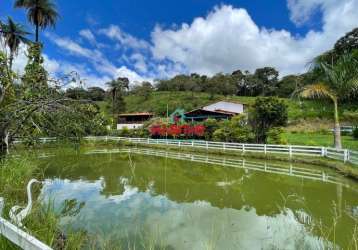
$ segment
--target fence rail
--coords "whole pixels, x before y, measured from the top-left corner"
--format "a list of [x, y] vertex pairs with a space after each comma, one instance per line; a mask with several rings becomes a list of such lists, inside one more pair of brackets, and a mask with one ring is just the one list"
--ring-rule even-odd
[[164, 150], [150, 149], [130, 148], [132, 149], [103, 149], [91, 150], [85, 154], [97, 154], [120, 153], [129, 153], [152, 156], [181, 160], [203, 163], [228, 167], [240, 168], [250, 170], [272, 173], [282, 175], [287, 175], [300, 178], [326, 182], [330, 183], [343, 185], [349, 188], [348, 184], [343, 182], [343, 179], [337, 177], [329, 174], [324, 171], [316, 169], [306, 168], [293, 166], [292, 164], [286, 165], [281, 165], [262, 162], [250, 161], [250, 160], [210, 156], [212, 155], [204, 155], [192, 153], [168, 151]]
[[[290, 157], [297, 156], [304, 156], [323, 157], [342, 161], [345, 163], [349, 162], [354, 164], [358, 164], [358, 152], [346, 149], [337, 149], [328, 147], [314, 146], [292, 145], [255, 144], [231, 143], [197, 140], [186, 140], [164, 139], [137, 138], [106, 136], [90, 136], [88, 137], [84, 137], [85, 140], [90, 141], [122, 141], [136, 144], [161, 145], [183, 147], [202, 148], [200, 149], [215, 150], [228, 151], [245, 153], [248, 152], [254, 152], [266, 154], [282, 154]], [[40, 138], [39, 141], [43, 143], [52, 142], [56, 141], [58, 139], [54, 137], [55, 138]], [[21, 143], [21, 140], [16, 140], [15, 143]]]
[[1, 196], [0, 199], [0, 237], [2, 235], [9, 240], [19, 247], [23, 249], [30, 250], [52, 250], [52, 248], [51, 248], [31, 235], [16, 226], [8, 221], [1, 217], [2, 213], [2, 210], [4, 206], [4, 200]]

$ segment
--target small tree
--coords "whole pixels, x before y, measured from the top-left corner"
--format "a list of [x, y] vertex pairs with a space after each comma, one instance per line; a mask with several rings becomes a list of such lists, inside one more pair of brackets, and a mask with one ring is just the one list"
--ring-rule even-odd
[[250, 113], [250, 122], [254, 132], [256, 139], [256, 143], [267, 143], [268, 132], [271, 128], [275, 127], [286, 126], [288, 118], [287, 106], [285, 102], [275, 97], [271, 97], [263, 98], [265, 97], [260, 97], [256, 99], [256, 100]]
[[328, 98], [334, 103], [334, 119], [335, 123], [334, 130], [334, 144], [337, 149], [341, 149], [342, 148], [338, 106], [340, 101], [356, 95], [358, 94], [358, 60], [354, 56], [352, 52], [341, 56], [336, 63], [332, 65], [327, 63], [319, 57], [315, 61], [315, 68], [319, 68], [323, 73], [324, 80], [318, 83], [306, 86], [301, 90], [300, 95], [306, 98]]

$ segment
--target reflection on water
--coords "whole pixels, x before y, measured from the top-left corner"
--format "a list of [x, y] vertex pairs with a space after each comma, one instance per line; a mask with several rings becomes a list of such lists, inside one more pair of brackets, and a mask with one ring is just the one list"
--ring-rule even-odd
[[135, 245], [138, 250], [149, 245], [162, 247], [166, 249], [331, 249], [334, 244], [322, 238], [318, 230], [329, 231], [332, 227], [332, 215], [336, 214], [339, 219], [336, 229], [336, 246], [346, 249], [351, 239], [354, 226], [354, 211], [357, 207], [357, 184], [329, 172], [311, 166], [283, 165], [232, 158], [226, 158], [152, 150], [125, 149], [116, 154], [98, 154], [104, 151], [91, 152], [87, 155], [53, 157], [45, 160], [44, 165], [48, 166], [46, 183], [41, 191], [44, 200], [53, 199], [57, 208], [63, 211], [65, 200], [73, 212], [63, 213], [62, 224], [64, 228], [84, 229], [89, 233], [96, 236], [98, 246], [111, 242], [115, 247]]

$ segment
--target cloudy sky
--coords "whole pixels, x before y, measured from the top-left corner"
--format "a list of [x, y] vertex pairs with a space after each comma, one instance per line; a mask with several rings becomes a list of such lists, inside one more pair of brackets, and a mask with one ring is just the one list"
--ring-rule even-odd
[[[220, 72], [228, 73], [238, 69], [252, 71], [259, 67], [270, 66], [276, 67], [282, 75], [304, 72], [307, 65], [313, 57], [332, 47], [337, 39], [358, 25], [358, 0], [277, 0], [273, 1], [251, 0], [177, 0], [173, 1], [151, 0], [133, 0], [129, 1], [108, 0], [104, 1], [92, 0], [78, 0], [74, 1], [56, 0], [61, 17], [55, 29], [48, 29], [40, 34], [45, 46], [44, 54], [47, 69], [54, 75], [62, 75], [76, 70], [89, 86], [104, 86], [105, 82], [118, 77], [128, 77], [132, 83], [170, 77], [179, 73], [197, 73], [211, 75]], [[27, 23], [24, 10], [13, 10], [13, 0], [0, 0], [0, 18], [4, 21], [9, 14], [17, 21], [24, 23], [29, 31], [33, 31], [33, 27]], [[20, 53], [15, 62], [16, 71], [22, 72], [26, 59], [23, 53]]]

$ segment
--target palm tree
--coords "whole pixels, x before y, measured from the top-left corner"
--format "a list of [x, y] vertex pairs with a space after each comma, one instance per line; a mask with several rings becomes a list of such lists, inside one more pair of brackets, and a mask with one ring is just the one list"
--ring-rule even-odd
[[109, 92], [111, 96], [112, 100], [112, 109], [113, 119], [116, 120], [116, 115], [117, 113], [125, 111], [125, 103], [123, 97], [124, 93], [129, 89], [129, 82], [128, 78], [120, 78], [120, 77], [115, 80], [106, 83], [106, 84], [109, 88]]
[[12, 69], [13, 60], [15, 55], [17, 55], [19, 47], [21, 43], [28, 44], [30, 43], [30, 40], [25, 37], [30, 34], [30, 33], [26, 31], [22, 25], [14, 22], [11, 17], [8, 17], [8, 19], [7, 24], [1, 23], [0, 22], [1, 28], [1, 32], [3, 36], [5, 44], [9, 49], [10, 54], [9, 59], [9, 68]]
[[39, 43], [39, 28], [44, 29], [49, 26], [54, 27], [59, 16], [58, 12], [57, 12], [55, 4], [50, 0], [16, 0], [14, 7], [17, 8], [23, 8], [27, 9], [27, 17], [30, 23], [34, 24], [36, 29], [35, 36], [36, 36], [35, 41]]
[[334, 119], [335, 123], [334, 128], [334, 144], [337, 149], [342, 149], [340, 125], [339, 120], [338, 105], [340, 101], [357, 95], [358, 91], [358, 59], [351, 54], [344, 54], [338, 58], [335, 64], [329, 64], [324, 60], [320, 60], [323, 58], [316, 58], [314, 62], [314, 67], [320, 69], [324, 77], [322, 82], [321, 82], [306, 86], [300, 91], [300, 96], [307, 98], [328, 98], [334, 103]]

